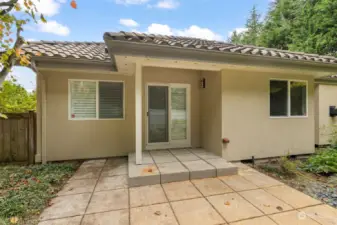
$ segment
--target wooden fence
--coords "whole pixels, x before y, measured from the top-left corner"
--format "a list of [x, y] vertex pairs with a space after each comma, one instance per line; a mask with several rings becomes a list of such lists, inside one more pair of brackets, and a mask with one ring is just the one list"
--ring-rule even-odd
[[0, 119], [0, 162], [26, 162], [30, 164], [34, 163], [35, 159], [36, 147], [36, 116], [35, 112], [29, 112], [27, 113], [14, 113], [6, 114], [7, 119]]

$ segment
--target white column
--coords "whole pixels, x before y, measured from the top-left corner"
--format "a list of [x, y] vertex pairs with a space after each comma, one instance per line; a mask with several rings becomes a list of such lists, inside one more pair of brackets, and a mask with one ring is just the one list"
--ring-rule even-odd
[[137, 63], [136, 62], [135, 79], [135, 140], [136, 160], [136, 164], [142, 164], [142, 68], [141, 64]]

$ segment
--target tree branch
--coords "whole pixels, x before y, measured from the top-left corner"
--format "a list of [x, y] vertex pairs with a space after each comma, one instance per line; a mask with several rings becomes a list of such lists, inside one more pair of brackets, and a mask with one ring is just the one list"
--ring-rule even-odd
[[[11, 53], [13, 54], [9, 55], [7, 62], [8, 62], [8, 65], [3, 67], [0, 72], [0, 88], [3, 81], [4, 81], [10, 70], [12, 68], [16, 61], [16, 53]], [[24, 44], [24, 40], [22, 36], [21, 35], [22, 28], [21, 27], [17, 27], [16, 38], [15, 45], [14, 43], [13, 49], [20, 49], [23, 44]]]
[[9, 7], [0, 11], [0, 15], [2, 16], [8, 13], [12, 10], [14, 6], [18, 1], [19, 0], [9, 0], [11, 1], [3, 2], [0, 3], [0, 7], [5, 7], [5, 6]]

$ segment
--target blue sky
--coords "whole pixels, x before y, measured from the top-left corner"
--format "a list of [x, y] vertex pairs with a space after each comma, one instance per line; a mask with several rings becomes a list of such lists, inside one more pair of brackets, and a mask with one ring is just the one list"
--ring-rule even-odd
[[[28, 25], [24, 32], [24, 37], [28, 40], [46, 40], [69, 41], [102, 41], [103, 33], [107, 31], [130, 31], [189, 36], [226, 41], [229, 34], [234, 30], [242, 31], [250, 10], [255, 4], [262, 16], [266, 15], [271, 0], [76, 0], [78, 8], [74, 9], [70, 7], [70, 0], [35, 0], [36, 4], [39, 11], [43, 13], [48, 20], [47, 24], [38, 23]], [[13, 74], [17, 77], [20, 84], [30, 90], [35, 88], [35, 74], [28, 69], [18, 67], [13, 70]]]

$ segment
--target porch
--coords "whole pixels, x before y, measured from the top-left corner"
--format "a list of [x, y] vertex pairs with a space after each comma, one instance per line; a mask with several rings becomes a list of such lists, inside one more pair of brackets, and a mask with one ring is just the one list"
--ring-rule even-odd
[[205, 178], [209, 178], [223, 176], [237, 175], [239, 169], [233, 164], [228, 162], [223, 158], [203, 149], [194, 149], [179, 149], [163, 150], [143, 151], [142, 156], [142, 165], [137, 165], [135, 153], [130, 153], [128, 157], [128, 183], [130, 187], [159, 184]]

